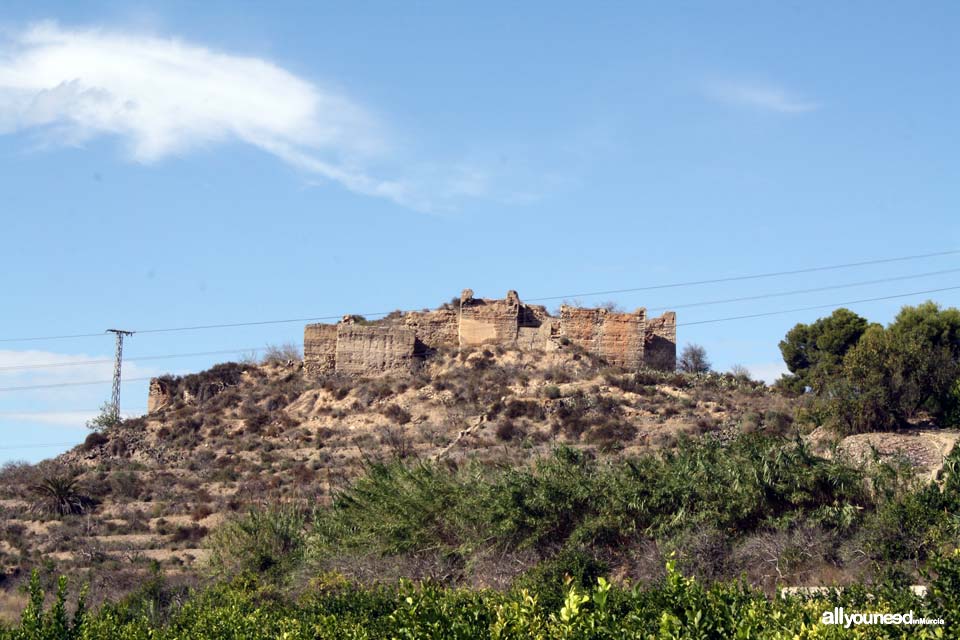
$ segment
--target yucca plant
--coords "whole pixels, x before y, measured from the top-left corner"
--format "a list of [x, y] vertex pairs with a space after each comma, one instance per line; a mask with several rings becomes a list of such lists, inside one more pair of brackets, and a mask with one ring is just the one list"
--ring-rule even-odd
[[65, 475], [49, 475], [43, 477], [40, 482], [30, 488], [38, 497], [33, 504], [33, 510], [38, 513], [54, 515], [59, 517], [84, 513], [92, 504], [92, 499], [80, 493], [78, 481], [75, 476]]

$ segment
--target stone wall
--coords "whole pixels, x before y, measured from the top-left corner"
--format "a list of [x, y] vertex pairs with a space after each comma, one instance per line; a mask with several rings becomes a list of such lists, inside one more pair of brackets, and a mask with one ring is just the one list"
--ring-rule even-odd
[[335, 358], [335, 370], [339, 373], [358, 375], [366, 375], [408, 369], [412, 366], [414, 356], [415, 332], [409, 328], [394, 326], [383, 326], [340, 323], [337, 327], [337, 336]]
[[307, 375], [315, 377], [334, 371], [352, 374], [365, 375], [409, 368], [414, 359], [428, 357], [437, 350], [493, 345], [530, 350], [557, 349], [563, 337], [607, 361], [611, 365], [633, 370], [645, 365], [672, 370], [676, 359], [676, 318], [673, 312], [648, 320], [644, 308], [631, 313], [615, 313], [607, 310], [562, 306], [559, 318], [551, 316], [543, 306], [523, 304], [516, 291], [509, 291], [504, 299], [476, 299], [471, 289], [464, 289], [459, 300], [433, 311], [411, 312], [368, 324], [359, 324], [354, 316], [347, 316], [337, 325], [306, 325], [304, 337], [304, 365]]
[[639, 309], [633, 313], [618, 313], [610, 312], [605, 309], [594, 309], [565, 306], [561, 306], [560, 324], [560, 335], [613, 365], [633, 370], [639, 368], [643, 362], [645, 345], [645, 309]]
[[305, 327], [304, 334], [304, 368], [307, 375], [314, 377], [332, 372], [336, 369], [336, 351], [338, 335], [338, 325], [324, 324], [310, 324]]
[[560, 319], [548, 317], [542, 320], [539, 325], [521, 325], [518, 329], [516, 343], [517, 348], [530, 351], [540, 351], [553, 350], [559, 348], [560, 328]]
[[516, 291], [509, 291], [505, 300], [490, 300], [473, 298], [472, 291], [465, 290], [461, 297], [459, 328], [458, 333], [460, 347], [478, 346], [488, 344], [510, 345], [515, 344], [519, 327], [520, 303]]
[[411, 329], [416, 334], [418, 355], [428, 356], [434, 351], [445, 348], [454, 349], [458, 348], [458, 312], [454, 309], [440, 309], [435, 311], [417, 312], [411, 312], [404, 315], [400, 322], [401, 326]]
[[676, 368], [676, 312], [668, 311], [658, 317], [648, 319], [646, 324], [644, 356], [644, 363], [648, 366], [653, 368], [672, 371]]

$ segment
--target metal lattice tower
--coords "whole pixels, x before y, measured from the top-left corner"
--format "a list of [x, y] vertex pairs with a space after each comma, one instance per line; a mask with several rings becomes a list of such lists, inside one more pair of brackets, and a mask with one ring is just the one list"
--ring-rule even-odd
[[114, 369], [112, 390], [111, 409], [112, 415], [115, 420], [119, 420], [120, 416], [120, 392], [123, 345], [124, 336], [132, 336], [135, 332], [116, 329], [108, 329], [107, 332], [111, 332], [115, 334], [116, 338], [115, 363]]

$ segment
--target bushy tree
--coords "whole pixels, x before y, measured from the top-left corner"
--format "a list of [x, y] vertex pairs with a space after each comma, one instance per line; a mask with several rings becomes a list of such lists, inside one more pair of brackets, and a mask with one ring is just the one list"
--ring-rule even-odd
[[703, 346], [696, 344], [689, 343], [684, 347], [677, 364], [678, 368], [681, 372], [688, 373], [706, 373], [710, 371], [712, 366], [707, 356], [706, 350]]
[[887, 329], [877, 325], [869, 327], [845, 356], [839, 370], [831, 368], [829, 376], [822, 370], [818, 386], [829, 411], [842, 432], [857, 432], [894, 429], [905, 426], [925, 414], [942, 426], [957, 424], [960, 412], [960, 311], [953, 309], [941, 310], [935, 303], [930, 302], [914, 307], [904, 307]]
[[781, 386], [798, 390], [810, 387], [816, 391], [821, 389], [826, 381], [837, 375], [842, 366], [844, 356], [861, 338], [868, 326], [867, 320], [847, 309], [841, 308], [811, 324], [798, 324], [786, 334], [785, 338], [779, 344], [784, 360], [792, 376], [787, 376], [780, 382]]

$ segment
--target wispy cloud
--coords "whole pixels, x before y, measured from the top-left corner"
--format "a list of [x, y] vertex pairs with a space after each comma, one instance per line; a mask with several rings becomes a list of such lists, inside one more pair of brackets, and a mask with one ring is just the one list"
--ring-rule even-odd
[[[58, 383], [78, 381], [110, 380], [113, 373], [112, 355], [108, 354], [94, 355], [61, 353], [36, 350], [0, 350], [0, 387]], [[123, 370], [124, 377], [143, 377], [156, 374], [156, 370], [142, 367], [133, 362], [125, 362]]]
[[[110, 383], [113, 373], [112, 356], [108, 354], [93, 355], [60, 353], [36, 350], [0, 350], [0, 389], [7, 390], [0, 392], [0, 424], [9, 423], [15, 420], [56, 424], [58, 419], [64, 419], [65, 423], [74, 423], [76, 418], [86, 416], [79, 424], [83, 424], [91, 411], [95, 414], [110, 394]], [[136, 362], [124, 362], [123, 379], [130, 381], [124, 385], [124, 402], [127, 407], [143, 406], [146, 402], [146, 382], [142, 380], [160, 374], [160, 369], [145, 367]], [[95, 383], [99, 384], [74, 385], [74, 383]]]
[[704, 89], [706, 95], [712, 99], [729, 104], [753, 109], [784, 114], [801, 114], [818, 110], [822, 106], [817, 102], [806, 98], [775, 85], [729, 81], [714, 81], [706, 82]]
[[29, 130], [42, 132], [44, 142], [76, 146], [101, 135], [117, 136], [126, 142], [133, 160], [144, 163], [226, 142], [239, 141], [259, 148], [313, 176], [336, 182], [352, 192], [387, 199], [412, 208], [430, 207], [419, 188], [399, 178], [381, 178], [368, 168], [381, 165], [390, 148], [384, 124], [366, 107], [339, 92], [304, 79], [267, 60], [224, 53], [181, 40], [95, 29], [66, 29], [50, 22], [33, 26], [0, 42], [0, 134]]

